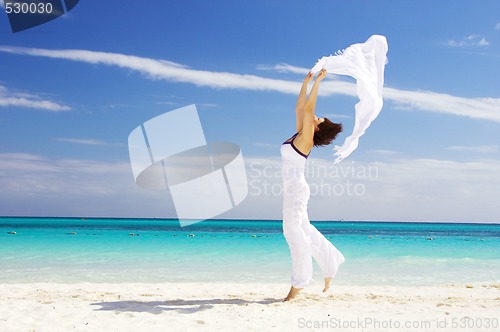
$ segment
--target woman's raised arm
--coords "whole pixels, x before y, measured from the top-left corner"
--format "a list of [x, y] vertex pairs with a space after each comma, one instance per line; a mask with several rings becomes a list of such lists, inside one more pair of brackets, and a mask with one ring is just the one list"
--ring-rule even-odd
[[313, 79], [313, 75], [310, 71], [304, 79], [298, 98], [296, 106], [296, 132], [300, 132], [302, 130], [304, 114], [304, 109], [306, 104], [307, 98], [306, 99], [307, 90], [307, 86], [309, 82]]
[[315, 129], [314, 122], [314, 115], [319, 87], [321, 81], [326, 76], [326, 72], [323, 68], [317, 75], [316, 79], [310, 93], [304, 108], [302, 134], [304, 141], [310, 143], [312, 148]]

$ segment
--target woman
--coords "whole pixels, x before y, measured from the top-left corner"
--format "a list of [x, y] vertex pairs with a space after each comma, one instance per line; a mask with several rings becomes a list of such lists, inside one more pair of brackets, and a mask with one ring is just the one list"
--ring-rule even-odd
[[333, 123], [326, 118], [319, 118], [314, 115], [320, 81], [326, 76], [326, 70], [321, 70], [317, 76], [308, 98], [306, 99], [307, 86], [314, 76], [310, 72], [303, 81], [296, 107], [296, 134], [282, 144], [281, 150], [282, 162], [283, 191], [284, 195], [283, 208], [283, 229], [285, 237], [290, 249], [292, 260], [292, 267], [291, 288], [284, 301], [290, 301], [311, 281], [313, 272], [312, 257], [316, 260], [323, 273], [325, 285], [323, 293], [329, 289], [332, 278], [336, 273], [340, 264], [345, 260], [342, 254], [310, 223], [307, 212], [307, 205], [310, 194], [310, 190], [304, 176], [306, 160], [313, 146], [329, 145], [342, 130], [342, 125]]

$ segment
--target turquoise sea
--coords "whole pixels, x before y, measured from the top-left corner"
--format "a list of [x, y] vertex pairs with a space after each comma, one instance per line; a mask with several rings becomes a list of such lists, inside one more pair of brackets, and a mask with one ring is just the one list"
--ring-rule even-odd
[[[281, 220], [209, 220], [181, 228], [177, 220], [154, 219], [54, 218], [23, 218], [0, 217], [0, 283], [57, 282], [67, 283], [82, 282], [249, 282], [289, 283], [291, 262], [288, 246], [282, 233]], [[461, 283], [498, 283], [500, 279], [500, 224], [494, 224], [373, 222], [333, 221], [312, 222], [347, 258], [333, 282], [345, 285], [369, 285], [378, 284], [401, 285], [431, 285]], [[314, 280], [322, 283], [322, 276], [315, 262]]]

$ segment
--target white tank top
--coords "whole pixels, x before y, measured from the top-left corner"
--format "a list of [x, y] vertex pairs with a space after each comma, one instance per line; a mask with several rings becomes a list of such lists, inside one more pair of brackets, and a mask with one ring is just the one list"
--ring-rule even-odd
[[284, 142], [281, 147], [282, 165], [282, 177], [285, 184], [292, 181], [298, 181], [305, 180], [304, 174], [305, 170], [305, 167], [308, 155], [306, 155], [299, 151], [293, 143], [294, 140], [298, 134], [293, 135], [292, 138]]

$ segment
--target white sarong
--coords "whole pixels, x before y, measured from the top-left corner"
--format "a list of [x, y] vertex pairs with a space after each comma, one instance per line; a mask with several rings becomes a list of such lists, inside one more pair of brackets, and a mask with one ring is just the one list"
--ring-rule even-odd
[[342, 146], [335, 146], [334, 150], [337, 157], [334, 163], [338, 163], [352, 153], [358, 146], [359, 137], [363, 135], [373, 120], [377, 117], [381, 110], [383, 105], [383, 100], [382, 93], [384, 81], [384, 71], [387, 58], [388, 45], [385, 37], [380, 35], [372, 35], [365, 43], [353, 44], [338, 54], [322, 57], [310, 71], [314, 74], [318, 73], [321, 69], [325, 69], [327, 72], [342, 75], [347, 75], [356, 79], [357, 83], [357, 93], [360, 101], [355, 105], [355, 122], [352, 134], [346, 138]]

